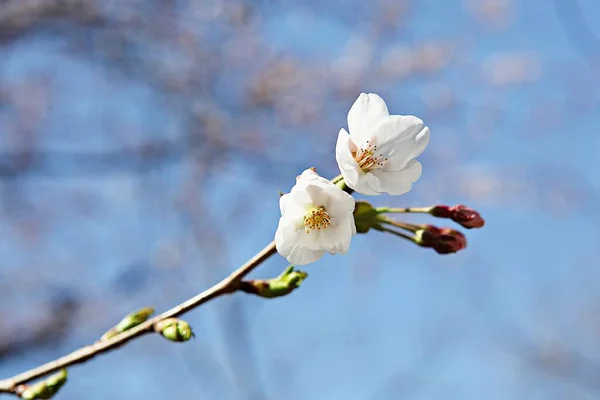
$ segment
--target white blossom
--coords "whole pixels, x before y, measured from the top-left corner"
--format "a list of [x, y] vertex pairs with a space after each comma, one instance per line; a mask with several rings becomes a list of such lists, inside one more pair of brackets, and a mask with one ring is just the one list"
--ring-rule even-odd
[[383, 99], [375, 93], [361, 93], [347, 114], [349, 133], [343, 127], [339, 133], [336, 148], [336, 160], [346, 184], [351, 188], [362, 194], [375, 195], [386, 193], [397, 195], [410, 191], [411, 185], [419, 179], [422, 171], [421, 164], [414, 159], [423, 152], [429, 141], [430, 131], [419, 118], [412, 116], [390, 115]]
[[280, 204], [281, 216], [275, 236], [276, 250], [292, 264], [303, 265], [313, 262], [322, 257], [325, 252], [332, 254], [347, 252], [352, 237], [356, 232], [353, 214], [355, 203], [354, 198], [326, 179], [321, 177], [312, 169], [307, 169], [297, 178], [297, 182], [290, 192], [280, 197]]

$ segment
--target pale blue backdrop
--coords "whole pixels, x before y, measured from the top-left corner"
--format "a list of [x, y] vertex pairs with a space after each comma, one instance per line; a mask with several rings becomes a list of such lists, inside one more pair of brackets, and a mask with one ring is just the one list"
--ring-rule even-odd
[[[240, 295], [217, 300], [185, 316], [196, 330], [196, 341], [174, 345], [158, 337], [147, 337], [71, 370], [69, 381], [56, 399], [316, 399], [594, 399], [600, 397], [600, 229], [600, 102], [600, 3], [594, 0], [310, 1], [135, 1], [83, 2], [94, 6], [22, 23], [9, 23], [7, 1], [0, 3], [0, 377], [10, 376], [93, 341], [130, 310], [151, 304], [161, 311], [220, 280], [272, 239], [278, 218], [278, 190], [287, 191], [303, 168], [314, 166], [325, 176], [337, 175], [333, 149], [339, 128], [346, 126], [346, 113], [360, 91], [380, 93], [393, 113], [418, 115], [431, 127], [431, 142], [421, 159], [424, 174], [407, 196], [371, 198], [375, 204], [395, 206], [466, 203], [480, 211], [488, 221], [485, 229], [468, 231], [469, 247], [463, 252], [445, 257], [378, 232], [356, 237], [347, 256], [328, 256], [305, 269], [310, 275], [299, 291], [275, 301]], [[277, 255], [254, 275], [266, 278], [278, 274], [287, 264]]]

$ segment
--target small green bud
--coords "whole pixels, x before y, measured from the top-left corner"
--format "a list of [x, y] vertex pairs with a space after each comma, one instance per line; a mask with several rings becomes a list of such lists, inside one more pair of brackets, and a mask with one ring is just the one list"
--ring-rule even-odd
[[290, 264], [278, 277], [267, 280], [250, 280], [241, 282], [240, 290], [266, 298], [273, 298], [283, 296], [288, 294], [300, 286], [300, 285], [308, 275], [306, 272], [294, 270], [294, 267]]
[[155, 331], [160, 333], [164, 337], [169, 340], [176, 342], [184, 342], [189, 340], [195, 336], [190, 325], [185, 321], [174, 318], [168, 318], [159, 322], [155, 326]]
[[119, 322], [116, 326], [112, 328], [104, 334], [101, 338], [101, 340], [105, 340], [109, 339], [138, 325], [146, 321], [154, 312], [154, 308], [146, 307], [134, 312], [129, 314]]
[[67, 369], [62, 369], [61, 371], [49, 377], [48, 378], [25, 389], [21, 395], [21, 398], [28, 400], [41, 399], [51, 399], [67, 381]]
[[366, 233], [372, 228], [380, 231], [383, 230], [380, 224], [378, 217], [378, 213], [376, 209], [369, 203], [365, 201], [356, 201], [355, 206], [354, 212], [354, 216], [357, 233]]

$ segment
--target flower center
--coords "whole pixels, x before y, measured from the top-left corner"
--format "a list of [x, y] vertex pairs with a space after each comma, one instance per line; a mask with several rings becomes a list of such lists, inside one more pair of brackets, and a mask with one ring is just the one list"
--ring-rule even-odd
[[383, 167], [388, 158], [384, 158], [382, 153], [377, 154], [377, 145], [372, 144], [367, 141], [359, 148], [359, 150], [354, 154], [354, 158], [363, 172], [368, 172]]
[[313, 208], [303, 217], [303, 223], [305, 230], [307, 234], [314, 230], [320, 231], [326, 229], [330, 225], [331, 221], [330, 217], [323, 206]]

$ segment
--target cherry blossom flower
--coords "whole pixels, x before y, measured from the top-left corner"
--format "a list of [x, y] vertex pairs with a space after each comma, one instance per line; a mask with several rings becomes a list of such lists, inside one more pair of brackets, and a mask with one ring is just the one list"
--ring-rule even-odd
[[410, 191], [412, 184], [418, 180], [422, 171], [422, 165], [414, 159], [423, 152], [429, 141], [430, 132], [421, 119], [413, 116], [389, 115], [388, 109], [383, 99], [375, 93], [362, 93], [351, 107], [347, 118], [349, 133], [343, 127], [339, 133], [336, 148], [336, 160], [346, 184], [359, 193], [367, 195], [378, 195], [384, 193], [395, 195], [403, 194]]
[[356, 229], [353, 214], [355, 202], [354, 198], [326, 179], [319, 176], [314, 169], [307, 169], [298, 177], [295, 185], [288, 194], [280, 196], [280, 204], [281, 216], [275, 236], [276, 250], [292, 264], [303, 265], [311, 263], [323, 256], [325, 252], [332, 254], [347, 252], [352, 236], [356, 233]]

